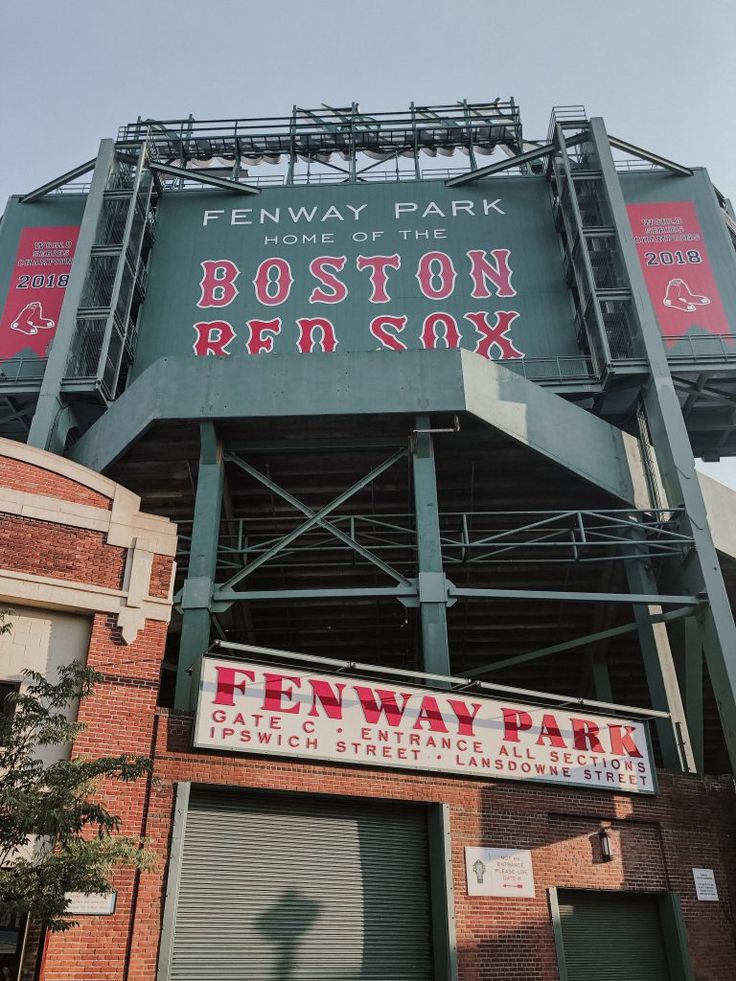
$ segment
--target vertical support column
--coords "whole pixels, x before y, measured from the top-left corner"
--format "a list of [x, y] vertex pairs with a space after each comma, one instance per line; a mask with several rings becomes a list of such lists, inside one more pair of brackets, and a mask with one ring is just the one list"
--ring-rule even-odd
[[436, 475], [432, 442], [429, 417], [423, 415], [416, 418], [416, 429], [412, 456], [417, 539], [418, 581], [422, 635], [423, 668], [425, 672], [447, 675], [451, 675], [446, 615], [447, 591], [441, 554]]
[[703, 646], [732, 767], [736, 772], [736, 630], [717, 556], [708, 525], [705, 506], [695, 470], [693, 454], [681, 409], [671, 376], [661, 335], [639, 262], [623, 196], [616, 172], [605, 128], [601, 119], [592, 119], [589, 131], [600, 163], [607, 198], [631, 289], [651, 377], [644, 399], [645, 410], [665, 491], [670, 505], [684, 508], [686, 531], [693, 537], [694, 546], [674, 574], [677, 588], [683, 593], [702, 594], [707, 598], [701, 621]]
[[[695, 772], [696, 766], [692, 750], [684, 708], [666, 628], [663, 623], [653, 624], [649, 615], [661, 613], [661, 608], [635, 604], [633, 610], [639, 637], [652, 707], [670, 714], [670, 719], [656, 719], [657, 732], [665, 768], [674, 772]], [[626, 561], [627, 580], [631, 592], [657, 594], [658, 588], [649, 564], [643, 558]]]
[[693, 750], [693, 755], [698, 772], [704, 772], [704, 734], [703, 730], [704, 720], [703, 695], [703, 647], [700, 627], [695, 617], [687, 617], [684, 622], [684, 671], [685, 707]]
[[223, 452], [212, 421], [200, 423], [200, 456], [188, 572], [182, 591], [182, 625], [175, 693], [175, 708], [191, 709], [196, 701], [201, 656], [210, 645], [210, 605], [215, 579], [224, 478]]
[[74, 257], [56, 331], [53, 340], [40, 390], [38, 402], [27, 440], [28, 444], [60, 454], [63, 453], [66, 436], [71, 424], [62, 424], [62, 415], [68, 408], [61, 396], [61, 390], [71, 345], [76, 329], [76, 316], [81, 300], [106, 188], [114, 159], [114, 141], [102, 140], [100, 147], [85, 207]]
[[452, 838], [450, 824], [450, 807], [446, 804], [434, 804], [429, 806], [427, 813], [433, 931], [434, 976], [440, 981], [458, 981], [458, 970], [455, 905], [452, 858]]
[[156, 981], [170, 981], [173, 955], [173, 947], [176, 916], [179, 895], [184, 845], [191, 787], [190, 782], [184, 781], [177, 784], [176, 791], [166, 889], [164, 902], [163, 917], [157, 969]]
[[589, 663], [595, 697], [598, 700], [610, 703], [614, 701], [607, 660], [604, 652], [596, 650], [589, 654]]

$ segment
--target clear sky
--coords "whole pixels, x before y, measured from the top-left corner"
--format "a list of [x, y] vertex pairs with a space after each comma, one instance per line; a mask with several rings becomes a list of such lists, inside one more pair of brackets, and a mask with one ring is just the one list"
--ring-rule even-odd
[[[731, 0], [522, 0], [516, 3], [487, 0], [276, 0], [272, 2], [181, 0], [0, 0], [0, 203], [11, 193], [24, 192], [95, 156], [100, 138], [113, 137], [121, 124], [141, 116], [215, 118], [289, 114], [293, 104], [309, 107], [358, 103], [365, 112], [398, 109], [412, 101], [427, 104], [514, 97], [521, 107], [527, 139], [545, 135], [552, 105], [584, 104], [590, 115], [603, 115], [610, 133], [686, 164], [706, 166], [720, 191], [736, 199], [736, 126], [736, 4]], [[736, 459], [707, 471], [736, 487]]]

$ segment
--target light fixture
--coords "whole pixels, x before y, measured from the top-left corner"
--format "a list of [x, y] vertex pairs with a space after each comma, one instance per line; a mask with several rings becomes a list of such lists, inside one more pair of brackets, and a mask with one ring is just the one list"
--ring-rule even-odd
[[611, 841], [606, 828], [602, 828], [599, 832], [599, 836], [601, 851], [602, 862], [611, 862], [613, 857], [611, 846]]

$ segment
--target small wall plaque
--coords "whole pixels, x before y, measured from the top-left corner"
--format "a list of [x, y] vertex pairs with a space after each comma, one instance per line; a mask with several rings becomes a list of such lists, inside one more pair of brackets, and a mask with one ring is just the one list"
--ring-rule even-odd
[[94, 915], [99, 916], [112, 915], [115, 910], [117, 893], [113, 891], [109, 893], [93, 893], [87, 894], [80, 892], [70, 892], [65, 894], [68, 903], [66, 913], [73, 915]]

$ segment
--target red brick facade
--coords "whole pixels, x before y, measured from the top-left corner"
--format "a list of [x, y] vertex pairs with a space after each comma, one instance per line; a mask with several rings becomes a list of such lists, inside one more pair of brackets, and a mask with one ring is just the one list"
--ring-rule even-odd
[[52, 470], [33, 465], [25, 462], [0, 456], [0, 487], [51, 497], [61, 500], [108, 510], [112, 509], [112, 500], [104, 495]]
[[[75, 743], [74, 753], [86, 756], [129, 754], [151, 757], [157, 716], [155, 710], [166, 630], [165, 623], [147, 623], [146, 628], [131, 645], [124, 646], [111, 617], [97, 615], [94, 621], [87, 664], [104, 675], [104, 680], [96, 686], [93, 696], [82, 702], [79, 718], [88, 728]], [[125, 974], [125, 964], [131, 953], [131, 943], [136, 903], [142, 912], [147, 906], [139, 896], [139, 874], [124, 870], [116, 875], [117, 900], [115, 915], [108, 917], [82, 917], [78, 928], [67, 933], [51, 935], [47, 941], [41, 978], [45, 981], [120, 979], [135, 976]], [[152, 783], [150, 779], [122, 785], [109, 782], [101, 788], [113, 812], [122, 819], [121, 834], [144, 837], [147, 833], [149, 801]], [[148, 926], [149, 938], [141, 945], [156, 948], [158, 941], [158, 926]]]
[[[121, 816], [123, 834], [145, 837], [158, 856], [157, 868], [144, 874], [125, 870], [116, 876], [117, 908], [110, 917], [81, 917], [79, 928], [46, 938], [39, 981], [155, 981], [177, 781], [214, 785], [447, 804], [450, 808], [460, 981], [552, 981], [558, 977], [547, 889], [551, 887], [680, 894], [695, 976], [703, 981], [732, 981], [736, 959], [736, 855], [733, 782], [660, 774], [659, 794], [648, 797], [497, 781], [485, 781], [357, 767], [305, 763], [191, 750], [191, 717], [156, 708], [167, 625], [149, 618], [132, 643], [124, 643], [115, 615], [97, 611], [94, 615], [87, 662], [105, 676], [92, 697], [81, 703], [80, 718], [88, 727], [73, 746], [75, 754], [92, 755], [127, 753], [154, 757], [154, 779], [130, 784], [109, 784], [101, 789], [113, 811]], [[20, 571], [43, 570], [43, 575], [89, 583], [120, 584], [127, 549], [107, 545], [102, 534], [6, 514], [0, 527], [5, 567]], [[463, 847], [480, 845], [532, 849], [537, 898], [512, 900], [467, 897]], [[692, 867], [714, 868], [721, 901], [707, 904], [696, 899]], [[155, 555], [149, 595], [167, 596], [172, 557]], [[598, 834], [602, 827], [609, 829], [614, 860], [602, 862]], [[69, 480], [58, 486], [70, 493]]]
[[[734, 795], [732, 782], [660, 774], [659, 794], [652, 797], [450, 778], [344, 766], [318, 765], [190, 750], [191, 717], [158, 710], [155, 726], [150, 703], [156, 692], [144, 686], [153, 671], [146, 647], [163, 639], [152, 636], [135, 649], [141, 656], [131, 668], [131, 688], [117, 682], [99, 689], [84, 711], [86, 720], [105, 729], [104, 736], [86, 735], [78, 751], [108, 751], [118, 744], [131, 752], [149, 752], [145, 745], [155, 728], [155, 773], [152, 787], [125, 788], [117, 806], [130, 831], [139, 826], [160, 858], [156, 871], [118, 876], [118, 909], [110, 919], [88, 918], [76, 931], [51, 939], [42, 981], [68, 981], [69, 977], [110, 981], [151, 981], [155, 980], [176, 781], [204, 784], [260, 789], [448, 804], [450, 808], [460, 981], [553, 981], [558, 975], [547, 889], [551, 887], [660, 893], [671, 891], [680, 894], [696, 978], [706, 981], [731, 981], [736, 960], [736, 938], [733, 925], [736, 890], [736, 849], [734, 839]], [[516, 900], [467, 897], [463, 846], [482, 846], [531, 848], [537, 898]], [[692, 867], [714, 868], [721, 902], [705, 903], [696, 900]], [[115, 644], [105, 624], [95, 625], [93, 644], [95, 658], [105, 671]], [[597, 832], [606, 826], [612, 841], [613, 861], [602, 862]], [[85, 974], [72, 974], [83, 958]], [[109, 708], [113, 687], [117, 705]]]
[[[547, 893], [548, 887], [653, 892], [676, 891], [680, 895], [697, 979], [732, 981], [736, 959], [736, 937], [733, 926], [736, 868], [733, 783], [661, 774], [659, 794], [645, 797], [561, 788], [546, 788], [505, 781], [487, 782], [345, 766], [322, 766], [211, 753], [193, 753], [190, 748], [190, 718], [162, 713], [157, 738], [155, 770], [159, 785], [151, 800], [149, 835], [166, 848], [175, 780], [243, 787], [438, 803], [450, 805], [460, 981], [556, 979], [556, 958]], [[532, 849], [537, 898], [516, 900], [467, 897], [463, 847], [480, 845]], [[146, 875], [146, 922], [137, 927], [143, 938], [159, 920], [163, 882], [158, 875]], [[705, 903], [696, 901], [692, 867], [715, 868], [721, 902]], [[155, 974], [144, 944], [136, 943], [131, 979], [153, 981]], [[598, 831], [609, 827], [614, 858], [610, 863], [601, 862]]]
[[10, 515], [4, 515], [0, 527], [0, 567], [32, 575], [46, 576], [113, 589], [121, 589], [126, 555], [125, 549], [107, 545], [101, 533]]
[[[160, 677], [167, 627], [168, 602], [157, 611], [159, 619], [143, 619], [133, 641], [126, 643], [116, 614], [93, 607], [103, 588], [100, 604], [125, 612], [125, 571], [136, 536], [136, 513], [129, 511], [131, 548], [109, 543], [106, 533], [84, 526], [84, 521], [105, 523], [111, 517], [113, 485], [109, 497], [53, 470], [57, 458], [42, 453], [39, 466], [3, 455], [0, 447], [0, 489], [10, 503], [5, 513], [0, 499], [0, 575], [9, 575], [10, 585], [19, 584], [21, 597], [0, 596], [0, 604], [22, 614], [25, 603], [21, 576], [42, 577], [29, 592], [31, 607], [44, 609], [47, 594], [51, 608], [64, 610], [68, 601], [70, 612], [89, 615], [92, 621], [89, 647], [86, 656], [88, 665], [103, 674], [92, 696], [81, 703], [79, 718], [87, 727], [76, 741], [72, 753], [87, 756], [130, 754], [151, 757]], [[42, 941], [40, 979], [79, 979], [123, 978], [129, 947], [137, 883], [137, 875], [128, 870], [118, 875], [119, 893], [116, 914], [111, 917], [87, 917], [80, 929], [42, 939], [38, 924], [32, 924], [28, 934], [22, 978], [29, 981], [36, 976], [38, 943]], [[108, 783], [99, 789], [121, 821], [121, 833], [140, 838], [145, 831], [150, 779], [130, 784]], [[169, 594], [173, 562], [172, 554], [153, 554], [150, 582], [142, 584], [141, 595], [166, 599]], [[59, 508], [59, 521], [30, 517], [36, 506], [46, 516], [49, 496], [68, 504]], [[155, 533], [147, 522], [138, 534], [146, 541]], [[65, 593], [53, 592], [56, 583], [64, 583], [71, 593], [67, 601]], [[69, 504], [97, 510], [100, 517], [91, 512], [69, 510]], [[23, 514], [13, 513], [19, 503], [23, 505]], [[140, 597], [135, 598], [134, 608], [140, 608]], [[165, 521], [160, 533], [168, 534]]]

